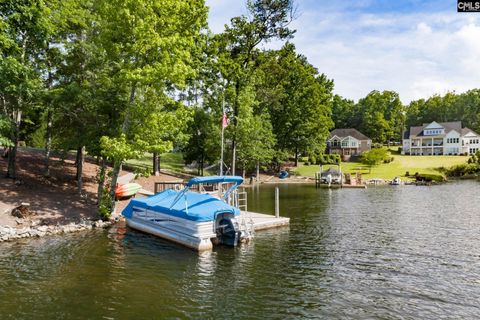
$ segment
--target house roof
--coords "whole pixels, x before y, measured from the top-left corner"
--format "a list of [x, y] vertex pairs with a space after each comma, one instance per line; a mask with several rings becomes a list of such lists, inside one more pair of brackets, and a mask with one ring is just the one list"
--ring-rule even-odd
[[476, 135], [479, 136], [476, 132], [466, 127], [462, 129], [461, 134], [463, 136], [469, 133], [470, 132], [471, 132]]
[[[442, 122], [437, 124], [441, 125], [445, 130], [445, 134], [449, 133], [450, 131], [454, 130], [463, 135], [463, 131], [461, 121], [456, 121], [452, 122]], [[404, 135], [404, 139], [409, 139], [410, 136], [423, 136], [423, 130], [431, 124], [429, 123], [425, 123], [421, 126], [418, 126], [410, 127], [410, 130], [405, 131]]]
[[335, 136], [339, 137], [340, 138], [344, 138], [350, 136], [358, 140], [370, 140], [370, 138], [369, 138], [357, 130], [353, 128], [346, 128], [342, 129], [335, 129], [330, 132], [329, 140], [330, 139]]

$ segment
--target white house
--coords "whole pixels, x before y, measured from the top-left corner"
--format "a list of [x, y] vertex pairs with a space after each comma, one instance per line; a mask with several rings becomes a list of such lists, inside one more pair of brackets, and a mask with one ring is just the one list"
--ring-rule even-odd
[[480, 149], [480, 136], [472, 130], [468, 128], [463, 128], [460, 121], [440, 123], [434, 122], [420, 126], [412, 127], [404, 132], [402, 154], [421, 155], [447, 155], [472, 154]]

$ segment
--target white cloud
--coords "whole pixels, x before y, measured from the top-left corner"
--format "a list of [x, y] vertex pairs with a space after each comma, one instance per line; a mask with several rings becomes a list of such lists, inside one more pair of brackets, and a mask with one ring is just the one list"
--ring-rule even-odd
[[[301, 7], [306, 2], [298, 1], [300, 16], [292, 25], [297, 31], [293, 41], [297, 47], [298, 52], [304, 54], [313, 65], [335, 81], [335, 92], [345, 97], [357, 100], [365, 96], [372, 90], [393, 90], [398, 92], [403, 102], [407, 103], [413, 99], [426, 98], [436, 93], [443, 94], [449, 91], [463, 92], [469, 89], [480, 87], [480, 15], [451, 12], [394, 14], [382, 13], [349, 13], [339, 7], [338, 11]], [[240, 1], [207, 0], [208, 4], [215, 8], [210, 19], [218, 26], [218, 21], [224, 18], [223, 24], [228, 22], [230, 17], [245, 13], [244, 3]], [[211, 26], [215, 32], [220, 32], [223, 28]], [[220, 10], [227, 2], [229, 10]]]

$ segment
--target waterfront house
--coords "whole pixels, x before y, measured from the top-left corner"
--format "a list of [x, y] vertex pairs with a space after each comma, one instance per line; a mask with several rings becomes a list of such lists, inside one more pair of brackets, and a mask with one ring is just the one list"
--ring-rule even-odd
[[480, 137], [477, 133], [470, 129], [462, 126], [461, 121], [447, 122], [440, 123], [433, 121], [433, 122], [410, 128], [404, 132], [402, 144], [402, 154], [421, 155], [449, 155], [472, 154], [480, 149]]
[[371, 149], [371, 145], [372, 143], [371, 139], [366, 136], [357, 130], [352, 128], [345, 129], [336, 129], [331, 132], [329, 137], [327, 141], [327, 153], [332, 154], [339, 154], [343, 156], [359, 155], [360, 154]]

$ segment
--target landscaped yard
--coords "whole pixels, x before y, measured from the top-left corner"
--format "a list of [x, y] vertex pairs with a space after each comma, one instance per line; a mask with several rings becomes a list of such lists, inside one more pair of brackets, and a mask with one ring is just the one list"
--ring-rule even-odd
[[[182, 153], [165, 153], [160, 156], [160, 165], [161, 169], [165, 169], [174, 171], [179, 172], [184, 172], [184, 164], [183, 157]], [[152, 161], [152, 154], [148, 153], [145, 153], [144, 156], [139, 159], [128, 160], [126, 164], [131, 164], [135, 166], [139, 166], [152, 169], [153, 166]]]
[[[362, 173], [362, 177], [368, 179], [373, 178], [392, 179], [397, 176], [404, 177], [407, 170], [411, 176], [417, 172], [420, 174], [441, 174], [437, 169], [444, 166], [446, 168], [458, 164], [464, 163], [468, 160], [468, 156], [420, 156], [398, 155], [393, 155], [394, 161], [387, 164], [382, 164], [372, 167], [371, 173], [369, 173], [369, 168], [361, 163], [357, 162], [344, 162], [341, 164], [341, 168], [344, 173], [354, 173], [358, 172]], [[301, 163], [295, 171], [304, 176], [315, 177], [315, 172], [319, 172], [319, 166], [315, 165], [305, 166]], [[325, 169], [331, 166], [324, 166]]]

